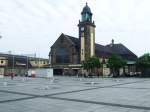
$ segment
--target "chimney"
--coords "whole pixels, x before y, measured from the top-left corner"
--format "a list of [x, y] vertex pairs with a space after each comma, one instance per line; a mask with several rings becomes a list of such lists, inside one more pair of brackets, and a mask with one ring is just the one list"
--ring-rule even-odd
[[111, 42], [110, 46], [112, 47], [114, 44], [114, 39], [112, 39]]
[[112, 39], [111, 43], [113, 46], [114, 43], [114, 39]]

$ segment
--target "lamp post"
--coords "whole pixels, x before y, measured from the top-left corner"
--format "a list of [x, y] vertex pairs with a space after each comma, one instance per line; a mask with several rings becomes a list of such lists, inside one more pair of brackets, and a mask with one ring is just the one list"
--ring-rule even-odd
[[28, 59], [29, 61], [28, 57], [28, 55], [26, 61], [27, 61], [26, 63], [27, 75], [28, 73]]
[[13, 67], [13, 75], [14, 73], [14, 62], [15, 64], [14, 60], [15, 62], [14, 56], [13, 54], [13, 64], [12, 69]]

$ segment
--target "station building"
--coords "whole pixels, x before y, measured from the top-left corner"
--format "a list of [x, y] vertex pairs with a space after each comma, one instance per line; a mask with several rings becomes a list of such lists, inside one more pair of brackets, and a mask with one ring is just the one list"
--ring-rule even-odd
[[79, 34], [79, 38], [75, 37], [62, 33], [54, 43], [51, 47], [49, 54], [50, 65], [54, 70], [54, 74], [67, 74], [74, 75], [81, 71], [81, 62], [90, 57], [95, 56], [99, 57], [100, 61], [103, 62], [103, 66], [104, 67], [100, 68], [100, 75], [105, 76], [109, 75], [110, 73], [110, 69], [106, 66], [108, 59], [112, 54], [116, 54], [120, 56], [127, 61], [127, 65], [125, 67], [125, 72], [128, 74], [136, 71], [135, 65], [134, 65], [137, 58], [137, 56], [125, 46], [123, 44], [119, 43], [115, 43], [113, 39], [112, 40], [109, 44], [105, 45], [101, 45], [101, 44], [95, 42], [95, 30], [96, 26], [94, 21], [92, 19], [93, 13], [92, 13], [90, 8], [87, 3], [86, 4], [81, 13], [81, 21], [80, 19], [78, 24]]

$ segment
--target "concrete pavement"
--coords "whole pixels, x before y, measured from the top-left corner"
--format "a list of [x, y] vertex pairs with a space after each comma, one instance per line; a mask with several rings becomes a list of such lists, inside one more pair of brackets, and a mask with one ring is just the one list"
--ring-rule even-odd
[[92, 78], [88, 78], [66, 77], [57, 77], [53, 80], [41, 78], [35, 78], [15, 77], [13, 81], [8, 77], [4, 77], [6, 78], [0, 79], [0, 112], [150, 112], [150, 79], [148, 78]]

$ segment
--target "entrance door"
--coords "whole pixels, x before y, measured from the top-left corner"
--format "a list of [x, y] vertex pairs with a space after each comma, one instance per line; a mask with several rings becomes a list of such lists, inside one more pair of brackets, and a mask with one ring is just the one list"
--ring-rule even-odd
[[61, 69], [54, 69], [53, 73], [54, 71], [54, 75], [62, 75], [63, 74], [63, 70]]

